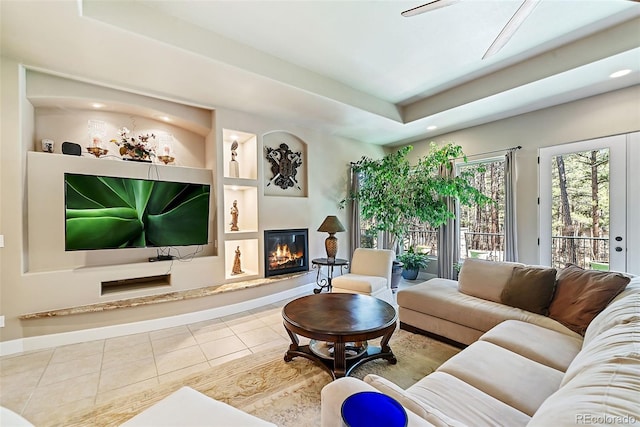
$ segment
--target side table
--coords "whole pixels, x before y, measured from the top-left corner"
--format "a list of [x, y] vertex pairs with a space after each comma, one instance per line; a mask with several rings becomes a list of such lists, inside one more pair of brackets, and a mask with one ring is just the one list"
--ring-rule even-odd
[[[316, 258], [311, 260], [312, 268], [317, 270], [316, 284], [320, 287], [313, 290], [313, 292], [317, 294], [326, 288], [330, 293], [331, 289], [331, 284], [334, 272], [334, 267], [339, 267], [341, 274], [348, 269], [349, 264], [348, 260], [336, 258], [335, 259], [323, 258]], [[326, 277], [321, 277], [321, 273], [322, 267], [327, 267], [327, 272]]]

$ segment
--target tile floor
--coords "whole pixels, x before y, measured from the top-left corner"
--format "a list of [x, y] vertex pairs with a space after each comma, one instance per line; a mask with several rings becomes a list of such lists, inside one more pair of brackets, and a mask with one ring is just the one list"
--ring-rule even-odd
[[[51, 419], [107, 402], [112, 399], [162, 383], [179, 379], [228, 361], [276, 346], [286, 349], [291, 342], [282, 324], [281, 310], [289, 299], [255, 309], [228, 316], [191, 324], [143, 333], [87, 342], [7, 356], [0, 358], [0, 404], [22, 415], [37, 426], [50, 425]], [[401, 280], [400, 287], [411, 286], [412, 282]], [[309, 342], [301, 337], [301, 345]]]
[[36, 425], [48, 425], [55, 414], [66, 414], [100, 404], [114, 398], [165, 382], [172, 381], [212, 367], [219, 364], [275, 346], [281, 347], [285, 350], [290, 342], [282, 324], [281, 309], [288, 300], [237, 314], [182, 326], [143, 333], [87, 342], [8, 356], [0, 358], [0, 403], [23, 416]]

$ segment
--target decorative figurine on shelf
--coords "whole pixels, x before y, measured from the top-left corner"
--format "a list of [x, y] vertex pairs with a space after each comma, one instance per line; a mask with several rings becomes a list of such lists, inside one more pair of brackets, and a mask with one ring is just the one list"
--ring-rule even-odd
[[236, 247], [234, 261], [232, 271], [232, 275], [235, 275], [244, 273], [244, 272], [241, 268], [241, 259], [240, 261], [241, 252], [239, 248], [239, 246]]
[[237, 200], [233, 200], [233, 205], [231, 209], [231, 224], [230, 222], [231, 227], [230, 230], [233, 231], [239, 231], [238, 222], [239, 210], [237, 206]]
[[229, 176], [233, 178], [239, 178], [239, 164], [237, 160], [236, 159], [237, 155], [237, 151], [236, 151], [239, 145], [237, 140], [234, 140], [231, 146], [231, 160], [229, 163]]
[[50, 139], [42, 139], [41, 142], [41, 147], [43, 152], [52, 153], [54, 152], [54, 141]]

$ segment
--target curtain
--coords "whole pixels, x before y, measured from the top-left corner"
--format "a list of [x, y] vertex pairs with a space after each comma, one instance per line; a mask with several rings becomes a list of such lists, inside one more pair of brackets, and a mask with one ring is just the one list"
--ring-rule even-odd
[[505, 154], [504, 173], [505, 209], [504, 239], [505, 261], [518, 261], [517, 242], [516, 200], [516, 177], [515, 150], [510, 150]]
[[[359, 247], [361, 243], [360, 239], [361, 235], [360, 228], [360, 210], [358, 200], [353, 200], [350, 204], [350, 230], [349, 237], [351, 254]], [[351, 194], [355, 194], [359, 188], [360, 184], [360, 180], [359, 175], [352, 167], [350, 175], [350, 188]]]
[[[439, 228], [438, 239], [438, 277], [455, 280], [458, 277], [454, 268], [454, 264], [458, 263], [460, 258], [459, 249], [459, 231], [457, 222], [458, 212], [457, 200], [454, 198], [447, 198], [446, 203], [448, 209], [456, 214], [454, 219], [450, 219]], [[441, 167], [439, 172], [442, 176], [449, 177], [455, 177], [455, 171], [454, 162], [450, 161], [446, 166]]]

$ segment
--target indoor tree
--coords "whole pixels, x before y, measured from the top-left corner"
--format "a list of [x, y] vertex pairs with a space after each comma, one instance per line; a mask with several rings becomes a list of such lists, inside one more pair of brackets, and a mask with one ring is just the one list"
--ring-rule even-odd
[[454, 159], [466, 158], [460, 146], [450, 143], [439, 147], [432, 141], [428, 154], [418, 159], [416, 164], [412, 165], [407, 156], [413, 146], [406, 146], [379, 159], [363, 157], [353, 165], [354, 172], [361, 174], [360, 188], [342, 201], [343, 206], [349, 200], [358, 200], [362, 219], [370, 221], [374, 229], [378, 231], [389, 232], [393, 239], [389, 248], [395, 248], [408, 231], [412, 221], [417, 220], [428, 224], [432, 227], [439, 227], [449, 219], [455, 218], [455, 213], [448, 206], [447, 199], [455, 198], [463, 205], [485, 205], [492, 200], [470, 184], [466, 173], [453, 177]]

